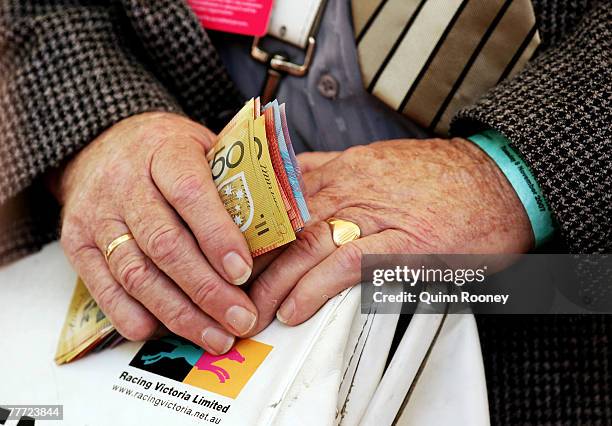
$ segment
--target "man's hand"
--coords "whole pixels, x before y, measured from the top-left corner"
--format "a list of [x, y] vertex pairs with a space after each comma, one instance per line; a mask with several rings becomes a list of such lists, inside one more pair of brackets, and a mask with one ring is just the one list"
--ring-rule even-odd
[[[243, 335], [251, 331], [256, 322], [256, 307], [242, 290], [233, 284], [244, 284], [252, 271], [252, 260], [246, 241], [227, 213], [218, 195], [205, 154], [212, 146], [214, 135], [208, 129], [177, 115], [162, 113], [148, 113], [126, 119], [112, 127], [85, 148], [68, 164], [59, 181], [58, 195], [63, 205], [62, 244], [68, 257], [88, 287], [92, 295], [120, 333], [130, 339], [139, 340], [151, 336], [158, 328], [158, 320], [170, 330], [216, 354], [229, 350], [236, 336]], [[106, 263], [103, 254], [111, 241], [128, 232], [133, 233], [134, 239], [119, 245]]]
[[[298, 156], [303, 168], [309, 206], [314, 221], [298, 235], [298, 239], [275, 258], [253, 283], [250, 294], [259, 311], [259, 322], [252, 334], [263, 328], [277, 315], [282, 322], [291, 325], [299, 324], [312, 316], [328, 299], [359, 281], [361, 256], [366, 253], [520, 253], [528, 251], [533, 246], [533, 237], [528, 217], [513, 189], [495, 163], [475, 145], [464, 139], [401, 140], [380, 142], [352, 148], [340, 153], [308, 153]], [[333, 243], [330, 228], [324, 220], [332, 216], [359, 224], [362, 232], [361, 238], [337, 248]]]

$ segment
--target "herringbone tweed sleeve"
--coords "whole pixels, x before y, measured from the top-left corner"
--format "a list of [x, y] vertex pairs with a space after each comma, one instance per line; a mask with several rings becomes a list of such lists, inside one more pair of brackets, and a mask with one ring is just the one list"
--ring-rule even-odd
[[86, 7], [74, 1], [37, 2], [36, 1], [2, 1], [0, 8], [0, 131], [2, 167], [0, 167], [0, 203], [31, 185], [36, 178], [90, 142], [104, 130], [124, 117], [141, 112], [153, 110], [178, 110], [176, 103], [154, 76], [143, 67], [119, 27], [118, 10], [108, 5], [96, 5], [89, 1]]
[[547, 46], [546, 33], [543, 34], [545, 50], [514, 78], [504, 82], [489, 92], [477, 103], [459, 112], [451, 124], [451, 132], [456, 135], [467, 136], [485, 128], [493, 128], [504, 134], [521, 154], [532, 170], [550, 205], [560, 229], [560, 234], [570, 252], [583, 253], [612, 252], [612, 62], [612, 9], [609, 2], [601, 2], [585, 15], [570, 34]]
[[33, 251], [58, 236], [58, 206], [42, 185], [41, 178], [51, 169], [60, 165], [109, 127], [126, 117], [148, 111], [166, 111], [183, 113], [214, 128], [231, 116], [241, 101], [226, 73], [212, 44], [193, 13], [184, 1], [170, 0], [143, 1], [139, 0], [2, 0], [0, 4], [0, 265]]

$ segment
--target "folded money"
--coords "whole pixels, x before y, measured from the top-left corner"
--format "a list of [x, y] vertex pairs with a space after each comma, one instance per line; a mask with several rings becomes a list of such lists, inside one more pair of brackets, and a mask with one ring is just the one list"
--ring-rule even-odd
[[[310, 217], [304, 195], [304, 187], [299, 166], [291, 142], [285, 112], [285, 105], [274, 101], [261, 108], [259, 97], [248, 101], [219, 134], [217, 141], [207, 156], [214, 181], [226, 210], [244, 235], [253, 257], [257, 256], [293, 241]], [[69, 308], [59, 341], [55, 361], [59, 364], [73, 361], [89, 353], [115, 346], [124, 340], [98, 306], [79, 277]]]
[[266, 116], [266, 128], [268, 131], [268, 125], [274, 129], [275, 139], [277, 141], [282, 159], [283, 165], [287, 175], [291, 190], [298, 208], [302, 223], [306, 223], [310, 218], [304, 195], [304, 186], [300, 170], [290, 138], [285, 113], [285, 104], [279, 105], [277, 100], [275, 100], [264, 107], [267, 115], [269, 110], [272, 110], [273, 116], [271, 117]]
[[220, 133], [217, 142], [208, 155], [213, 178], [225, 207], [236, 224], [244, 234], [253, 256], [258, 256], [294, 240], [296, 232], [301, 230], [310, 217], [303, 195], [303, 187], [300, 183], [299, 168], [292, 148], [287, 144], [288, 134], [284, 112], [276, 101], [266, 105], [261, 111], [259, 99], [251, 99]]
[[105, 341], [113, 336], [118, 334], [114, 329], [110, 321], [99, 308], [87, 289], [81, 279], [77, 279], [76, 285], [61, 334], [56, 353], [55, 358], [56, 363], [61, 364], [75, 360], [93, 350]]

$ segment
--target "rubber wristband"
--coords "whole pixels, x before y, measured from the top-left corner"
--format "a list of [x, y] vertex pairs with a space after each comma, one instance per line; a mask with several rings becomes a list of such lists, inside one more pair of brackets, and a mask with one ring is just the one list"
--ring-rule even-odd
[[478, 146], [497, 164], [508, 180], [517, 194], [529, 218], [533, 231], [536, 248], [552, 237], [555, 231], [554, 221], [549, 207], [541, 190], [529, 168], [518, 153], [511, 147], [508, 139], [496, 131], [492, 130], [487, 130], [467, 138]]

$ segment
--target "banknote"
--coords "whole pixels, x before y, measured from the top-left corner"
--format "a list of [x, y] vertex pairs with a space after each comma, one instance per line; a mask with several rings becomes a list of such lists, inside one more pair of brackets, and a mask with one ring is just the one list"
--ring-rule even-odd
[[[287, 176], [288, 171], [285, 164], [281, 162], [281, 158], [280, 145], [275, 136], [281, 133], [281, 126], [275, 124], [275, 119], [266, 118], [266, 129], [267, 137], [265, 145], [268, 146], [274, 170], [274, 175], [280, 190], [280, 196], [294, 231], [298, 231], [303, 228], [304, 222], [301, 215], [298, 211], [298, 206]], [[218, 142], [224, 140], [229, 132], [244, 121], [258, 118], [261, 114], [261, 106], [259, 98], [253, 98], [246, 102], [242, 109], [238, 112], [220, 133], [218, 137]]]
[[64, 325], [61, 334], [56, 353], [55, 358], [56, 363], [61, 364], [71, 361], [85, 354], [96, 347], [100, 342], [114, 333], [116, 333], [109, 319], [104, 314], [91, 296], [81, 279], [78, 279], [75, 288]]
[[303, 183], [300, 182], [301, 178], [301, 173], [289, 136], [288, 128], [286, 122], [284, 103], [282, 107], [282, 114], [277, 99], [264, 106], [264, 111], [271, 109], [273, 112], [273, 122], [280, 153], [293, 196], [301, 217], [303, 223], [308, 222], [310, 216], [306, 202], [303, 193]]
[[253, 256], [257, 256], [294, 240], [295, 234], [285, 207], [270, 156], [265, 129], [265, 120], [262, 116], [254, 120], [247, 119], [234, 125], [232, 129], [220, 137], [208, 156], [213, 178], [224, 206], [245, 237]]
[[278, 182], [282, 192], [283, 196], [287, 201], [286, 209], [292, 225], [293, 230], [297, 231], [302, 229], [304, 225], [290, 184], [287, 171], [281, 155], [280, 147], [275, 128], [274, 116], [272, 108], [264, 111], [263, 119], [265, 119], [266, 135], [273, 167]]
[[[251, 253], [255, 257], [295, 240], [297, 232], [303, 228], [309, 217], [308, 210], [303, 197], [303, 187], [300, 183], [301, 175], [291, 146], [284, 108], [276, 103], [262, 111], [259, 99], [255, 98], [248, 101], [219, 134], [216, 143], [207, 155], [214, 183], [226, 210], [245, 237]], [[73, 361], [87, 354], [115, 346], [125, 339], [113, 327], [110, 321], [99, 308], [80, 277], [76, 285], [58, 345], [55, 361], [59, 364]]]
[[248, 101], [245, 104], [241, 109], [219, 133], [217, 138], [217, 142], [222, 139], [237, 125], [244, 121], [249, 119], [253, 120], [259, 116], [260, 107], [258, 98], [253, 98]]
[[[306, 191], [301, 169], [292, 144], [287, 122], [286, 113], [286, 107], [284, 103], [279, 106], [282, 130], [289, 154], [298, 180], [300, 191], [304, 198]], [[303, 210], [300, 206], [300, 210], [302, 213], [304, 222], [308, 222], [310, 219], [310, 215], [305, 199], [303, 202], [304, 206]], [[298, 205], [301, 203], [298, 200]]]

